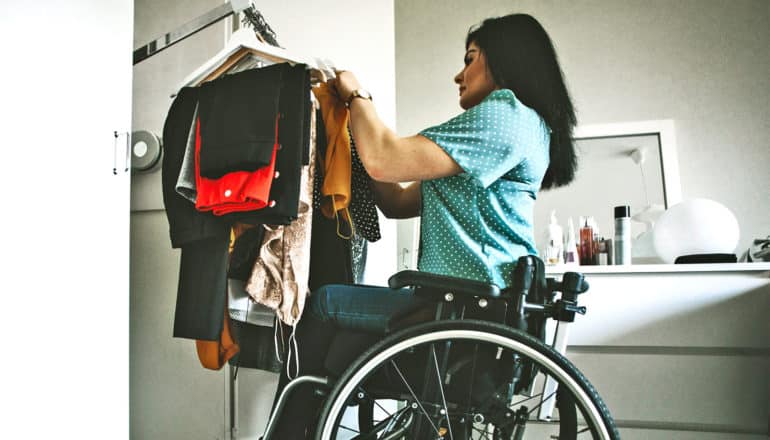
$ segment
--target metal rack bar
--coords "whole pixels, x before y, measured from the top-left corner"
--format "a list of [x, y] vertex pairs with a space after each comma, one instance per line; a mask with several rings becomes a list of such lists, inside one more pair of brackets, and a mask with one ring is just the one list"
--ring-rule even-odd
[[180, 41], [221, 20], [233, 14], [236, 14], [252, 6], [250, 1], [238, 0], [225, 2], [225, 3], [156, 39], [134, 50], [133, 55], [133, 64], [135, 65]]

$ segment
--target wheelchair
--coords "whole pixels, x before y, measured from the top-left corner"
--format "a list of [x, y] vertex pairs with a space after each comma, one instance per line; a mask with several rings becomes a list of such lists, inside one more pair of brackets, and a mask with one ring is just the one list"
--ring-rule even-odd
[[269, 440], [275, 415], [279, 413], [294, 388], [313, 384], [325, 397], [314, 439], [396, 440], [537, 439], [620, 439], [619, 434], [609, 411], [597, 392], [581, 372], [560, 353], [544, 342], [547, 321], [573, 322], [576, 314], [585, 314], [586, 308], [578, 305], [578, 295], [588, 290], [588, 284], [580, 273], [566, 272], [560, 281], [545, 277], [543, 262], [533, 255], [519, 258], [511, 286], [503, 288], [480, 282], [413, 271], [402, 271], [389, 278], [390, 288], [414, 287], [416, 294], [430, 299], [432, 320], [406, 325], [388, 334], [358, 357], [338, 377], [300, 376], [286, 386], [269, 421], [263, 439]]

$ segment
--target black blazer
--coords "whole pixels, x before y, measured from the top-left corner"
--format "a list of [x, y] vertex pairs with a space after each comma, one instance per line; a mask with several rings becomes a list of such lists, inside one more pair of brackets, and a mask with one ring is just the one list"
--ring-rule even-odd
[[163, 132], [164, 152], [162, 167], [162, 189], [172, 247], [181, 249], [181, 257], [173, 333], [173, 337], [207, 340], [218, 340], [223, 326], [226, 294], [226, 273], [230, 228], [228, 221], [210, 214], [198, 212], [190, 201], [176, 193], [175, 187], [181, 166], [194, 111], [198, 98], [198, 88], [183, 88], [173, 102], [165, 120]]

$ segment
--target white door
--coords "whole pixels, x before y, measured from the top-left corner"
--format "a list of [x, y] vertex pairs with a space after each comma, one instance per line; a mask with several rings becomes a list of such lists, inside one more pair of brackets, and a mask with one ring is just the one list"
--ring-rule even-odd
[[[0, 284], [0, 333], [4, 341], [0, 379], [3, 407], [0, 438], [128, 438], [128, 300], [129, 174], [125, 170], [125, 134], [130, 128], [133, 2], [129, 0], [74, 0], [66, 1], [3, 1], [0, 5], [0, 53], [4, 59], [0, 71], [0, 152], [0, 194], [2, 202]], [[115, 146], [114, 131], [119, 132], [119, 149]], [[112, 172], [117, 151], [117, 175]]]

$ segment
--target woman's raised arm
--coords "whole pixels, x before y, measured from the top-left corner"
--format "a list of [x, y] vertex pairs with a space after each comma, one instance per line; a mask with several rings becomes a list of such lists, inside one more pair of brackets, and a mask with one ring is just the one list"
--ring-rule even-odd
[[[359, 156], [369, 175], [376, 181], [393, 183], [429, 180], [459, 174], [463, 169], [442, 149], [431, 140], [421, 135], [399, 137], [381, 121], [371, 100], [357, 97], [350, 102], [350, 126]], [[353, 73], [342, 71], [334, 81], [334, 86], [342, 99], [346, 99], [356, 90], [361, 89]]]

